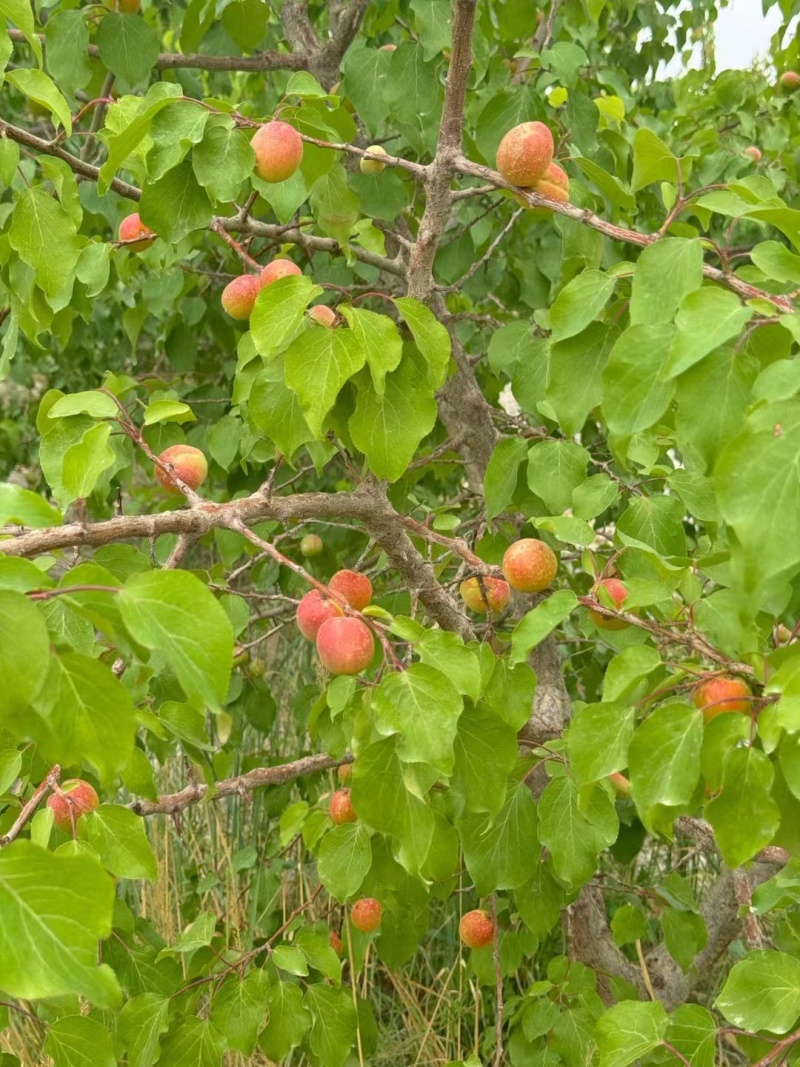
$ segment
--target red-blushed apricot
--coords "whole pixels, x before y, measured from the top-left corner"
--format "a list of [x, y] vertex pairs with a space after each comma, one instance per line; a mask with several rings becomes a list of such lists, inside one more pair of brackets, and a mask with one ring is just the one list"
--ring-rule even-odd
[[497, 151], [497, 169], [506, 180], [515, 185], [531, 188], [544, 177], [546, 171], [552, 161], [554, 146], [552, 133], [546, 125], [537, 121], [520, 124], [508, 131], [501, 141]]
[[118, 234], [119, 241], [126, 243], [126, 247], [133, 251], [141, 251], [149, 248], [157, 236], [154, 231], [141, 222], [139, 213], [132, 213], [124, 218], [120, 224]]
[[291, 177], [299, 167], [303, 157], [303, 142], [299, 133], [289, 124], [278, 120], [274, 120], [259, 127], [251, 141], [251, 146], [255, 155], [255, 172], [263, 180], [272, 184], [284, 181]]
[[330, 930], [329, 935], [329, 943], [339, 957], [342, 957], [344, 952], [344, 948], [342, 940], [339, 934], [335, 930]]
[[95, 790], [88, 782], [78, 779], [72, 779], [64, 782], [60, 788], [60, 793], [53, 793], [48, 797], [47, 806], [53, 813], [54, 823], [57, 828], [65, 832], [72, 833], [73, 825], [82, 816], [88, 812], [96, 810], [99, 805], [99, 799]]
[[373, 898], [361, 898], [353, 903], [350, 910], [350, 918], [354, 927], [362, 933], [369, 933], [375, 930], [380, 925], [382, 917], [382, 907], [379, 901]]
[[260, 276], [251, 274], [244, 274], [232, 280], [224, 289], [221, 298], [223, 309], [233, 318], [239, 320], [247, 320], [251, 315], [256, 298], [262, 287]]
[[323, 552], [324, 546], [322, 539], [314, 533], [305, 535], [301, 540], [300, 545], [300, 551], [303, 556], [308, 558], [318, 556]]
[[[186, 444], [178, 444], [165, 449], [158, 457], [161, 463], [171, 465], [176, 476], [192, 490], [197, 490], [204, 481], [208, 473], [208, 464], [205, 456], [200, 449]], [[180, 489], [173, 480], [169, 472], [158, 465], [155, 469], [156, 480], [167, 490], [179, 493]]]
[[[359, 165], [361, 173], [372, 175], [380, 174], [385, 168], [386, 164], [380, 161], [362, 157]], [[365, 150], [372, 154], [385, 156], [388, 154], [382, 146], [376, 145], [372, 145]]]
[[608, 776], [608, 780], [612, 785], [617, 796], [621, 798], [627, 798], [631, 796], [631, 785], [629, 780], [626, 776], [619, 772], [613, 772]]
[[311, 307], [308, 312], [309, 317], [322, 326], [329, 328], [334, 326], [337, 316], [334, 310], [325, 305], [319, 304]]
[[350, 606], [358, 611], [362, 611], [371, 602], [373, 591], [370, 579], [365, 575], [347, 569], [336, 572], [327, 585], [329, 589], [345, 599]]
[[302, 271], [296, 264], [289, 260], [284, 258], [276, 258], [264, 267], [261, 274], [261, 287], [265, 286], [282, 278], [294, 275], [301, 275]]
[[[597, 590], [601, 587], [608, 593], [617, 610], [621, 610], [628, 595], [627, 589], [623, 582], [614, 577], [600, 580], [593, 588], [593, 594], [597, 596]], [[629, 624], [623, 619], [601, 615], [597, 610], [589, 608], [589, 614], [593, 622], [600, 628], [610, 630], [620, 630], [626, 628]]]
[[297, 625], [302, 635], [309, 641], [315, 641], [319, 630], [323, 623], [330, 619], [340, 617], [343, 613], [341, 606], [333, 598], [323, 597], [319, 590], [314, 589], [307, 593], [299, 602], [296, 614]]
[[[569, 203], [569, 178], [565, 171], [556, 163], [550, 163], [543, 177], [534, 187], [534, 192], [557, 202]], [[544, 213], [552, 213], [550, 208], [540, 207], [537, 211]]]
[[751, 158], [754, 162], [758, 163], [762, 158], [762, 151], [756, 146], [749, 146], [743, 150], [743, 154]]
[[693, 701], [696, 707], [700, 709], [706, 722], [723, 713], [735, 712], [751, 715], [753, 711], [752, 692], [748, 684], [739, 678], [718, 677], [708, 679], [696, 687], [693, 694]]
[[779, 85], [784, 89], [793, 92], [800, 86], [800, 74], [794, 71], [784, 71], [779, 78]]
[[332, 821], [337, 825], [356, 822], [358, 817], [351, 800], [349, 789], [342, 789], [334, 792], [330, 798], [329, 807], [329, 814]]
[[530, 593], [541, 591], [549, 586], [556, 574], [558, 565], [557, 558], [548, 545], [538, 539], [524, 538], [513, 543], [505, 552], [502, 563], [502, 571], [510, 585], [519, 591]]
[[337, 770], [337, 777], [341, 783], [345, 783], [351, 780], [352, 776], [352, 763], [346, 763], [339, 766]]
[[459, 926], [459, 933], [462, 941], [469, 947], [475, 949], [484, 948], [492, 943], [494, 935], [494, 924], [489, 914], [485, 910], [477, 909], [463, 914]]
[[370, 664], [374, 651], [374, 642], [372, 633], [368, 626], [360, 620], [352, 617], [330, 618], [319, 627], [316, 640], [317, 651], [325, 667], [335, 675], [355, 675], [361, 673]]
[[462, 599], [469, 609], [478, 613], [497, 612], [503, 609], [509, 601], [510, 595], [510, 588], [507, 582], [500, 579], [484, 576], [480, 578], [472, 577], [460, 583], [459, 591]]

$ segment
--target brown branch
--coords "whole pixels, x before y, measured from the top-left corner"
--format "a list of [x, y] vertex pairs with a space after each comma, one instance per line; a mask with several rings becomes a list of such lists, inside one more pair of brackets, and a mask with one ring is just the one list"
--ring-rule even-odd
[[[89, 180], [98, 182], [100, 172], [98, 168], [64, 150], [53, 142], [43, 139], [0, 118], [0, 137], [6, 137], [28, 147], [63, 160], [77, 174]], [[118, 178], [113, 178], [109, 187], [126, 198], [138, 201], [142, 192], [136, 187]]]
[[764, 943], [757, 917], [752, 910], [752, 893], [747, 872], [742, 867], [732, 871], [734, 893], [736, 901], [742, 913], [745, 941], [749, 950], [763, 949]]
[[[453, 165], [457, 172], [489, 182], [495, 187], [510, 190], [527, 202], [530, 207], [544, 207], [592, 228], [617, 241], [646, 247], [661, 239], [659, 234], [643, 234], [621, 227], [602, 219], [589, 210], [567, 203], [552, 201], [530, 190], [517, 187], [508, 182], [497, 172], [488, 167], [474, 163], [461, 156]], [[780, 312], [789, 314], [795, 310], [789, 295], [776, 295], [751, 285], [731, 274], [705, 263], [702, 268], [704, 276], [732, 290], [744, 300], [761, 299], [772, 303]]]
[[[199, 54], [165, 53], [158, 55], [154, 65], [155, 70], [184, 69], [197, 69], [212, 72], [260, 72], [285, 69], [292, 70], [303, 70], [308, 59], [304, 54], [284, 53], [272, 49], [252, 56], [219, 56]], [[16, 43], [27, 44], [27, 38], [19, 29], [9, 28], [7, 32], [11, 40]], [[88, 54], [91, 58], [100, 59], [99, 47], [90, 43], [88, 47]], [[46, 47], [46, 40], [44, 34], [38, 34], [39, 41]]]
[[210, 801], [233, 795], [242, 795], [263, 786], [283, 784], [302, 776], [334, 768], [341, 763], [351, 762], [353, 757], [345, 756], [341, 761], [324, 754], [304, 757], [286, 764], [256, 768], [242, 775], [218, 782], [212, 787], [199, 783], [195, 783], [174, 794], [162, 796], [156, 801], [137, 799], [128, 805], [135, 814], [144, 817], [160, 814], [173, 815], [200, 802], [207, 796]]
[[58, 764], [52, 766], [46, 777], [39, 785], [31, 797], [23, 807], [14, 823], [4, 835], [0, 837], [0, 848], [4, 847], [17, 838], [19, 834], [35, 813], [40, 804], [47, 794], [56, 787], [60, 779], [61, 769]]

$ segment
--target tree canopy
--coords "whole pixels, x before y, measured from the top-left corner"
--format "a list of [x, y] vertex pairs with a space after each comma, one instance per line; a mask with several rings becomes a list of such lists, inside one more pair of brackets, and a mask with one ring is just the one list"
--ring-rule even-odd
[[[0, 1067], [215, 1067], [222, 1064], [672, 1067], [800, 1063], [800, 362], [800, 91], [796, 0], [786, 0], [768, 61], [716, 74], [713, 0], [642, 4], [624, 0], [113, 0], [0, 0], [0, 405]], [[701, 69], [664, 74], [697, 46]]]

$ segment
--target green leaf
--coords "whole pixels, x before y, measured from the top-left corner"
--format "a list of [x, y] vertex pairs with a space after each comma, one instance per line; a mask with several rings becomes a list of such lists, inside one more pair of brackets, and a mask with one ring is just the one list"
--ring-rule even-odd
[[96, 39], [102, 64], [129, 86], [134, 86], [145, 80], [154, 67], [159, 53], [160, 39], [158, 32], [148, 21], [141, 17], [114, 13], [103, 14], [98, 30]]
[[168, 1030], [169, 1001], [166, 997], [153, 993], [145, 993], [126, 1002], [119, 1016], [119, 1035], [127, 1052], [129, 1067], [152, 1067], [159, 1060], [161, 1049], [160, 1042], [161, 1036]]
[[406, 762], [428, 762], [447, 774], [452, 770], [454, 756], [453, 749], [459, 715], [463, 707], [463, 701], [455, 686], [445, 674], [433, 667], [425, 664], [412, 664], [408, 669], [387, 674], [373, 695], [373, 704], [376, 730], [383, 735], [400, 734], [396, 754]]
[[33, 11], [28, 0], [0, 0], [0, 14], [14, 23], [24, 35], [34, 53], [39, 64], [42, 64], [42, 50], [40, 41], [36, 33]]
[[577, 598], [571, 590], [558, 590], [527, 613], [516, 625], [512, 634], [512, 644], [510, 660], [511, 667], [525, 662], [531, 650], [543, 640], [557, 626], [566, 619], [578, 604]]
[[357, 1014], [349, 991], [336, 990], [319, 982], [307, 986], [303, 1002], [312, 1019], [309, 1043], [312, 1051], [326, 1067], [342, 1067], [356, 1039], [357, 1029]]
[[254, 171], [254, 153], [244, 132], [235, 127], [232, 119], [228, 116], [209, 116], [202, 141], [193, 149], [192, 164], [197, 181], [207, 192], [213, 201], [230, 202], [236, 199], [242, 184]]
[[483, 697], [484, 702], [507, 723], [518, 732], [531, 715], [536, 685], [536, 677], [534, 671], [527, 662], [512, 665], [503, 659], [496, 661]]
[[310, 301], [323, 293], [322, 287], [315, 286], [310, 278], [304, 275], [292, 275], [280, 279], [262, 288], [257, 297], [250, 320], [250, 328], [257, 351], [268, 361], [283, 350], [296, 335], [305, 321], [305, 312]]
[[98, 182], [98, 191], [102, 196], [107, 192], [112, 178], [121, 165], [143, 140], [150, 130], [154, 116], [161, 110], [174, 102], [181, 94], [181, 86], [168, 82], [158, 82], [151, 86], [141, 102], [134, 117], [124, 123], [118, 131], [108, 137], [108, 156], [100, 170]]
[[793, 533], [800, 521], [800, 402], [788, 401], [762, 407], [755, 412], [742, 431], [724, 450], [717, 465], [714, 478], [718, 502], [724, 518], [734, 529], [740, 541], [752, 549], [760, 574], [766, 577], [793, 565], [800, 559], [800, 543]]
[[374, 47], [356, 43], [345, 54], [343, 65], [344, 75], [342, 91], [353, 103], [360, 118], [370, 133], [375, 134], [386, 117], [385, 91], [393, 56]]
[[6, 81], [15, 86], [21, 93], [50, 111], [55, 125], [61, 125], [69, 137], [72, 133], [72, 122], [69, 105], [52, 80], [43, 71], [31, 68], [16, 68], [6, 72]]
[[45, 26], [45, 36], [47, 48], [47, 65], [49, 72], [68, 97], [74, 96], [76, 90], [84, 88], [91, 78], [92, 69], [88, 61], [89, 32], [85, 13], [77, 10], [71, 11], [58, 9], [50, 13]]
[[58, 497], [60, 502], [65, 505], [75, 500], [87, 498], [94, 490], [103, 473], [112, 467], [116, 461], [116, 455], [109, 443], [111, 432], [110, 424], [104, 423], [93, 426], [84, 433], [81, 440], [70, 446], [63, 455], [62, 472], [62, 491]]
[[603, 396], [602, 383], [602, 374], [618, 332], [602, 323], [591, 323], [587, 328], [575, 336], [551, 345], [545, 401], [552, 410], [565, 434], [576, 434], [581, 430], [590, 412], [600, 405]]
[[641, 324], [629, 327], [614, 345], [603, 373], [603, 414], [610, 431], [619, 436], [627, 436], [649, 428], [664, 415], [674, 395], [674, 383], [659, 380], [659, 375], [668, 358], [676, 331], [672, 324], [661, 323], [650, 325]]
[[196, 417], [189, 406], [182, 402], [170, 400], [161, 400], [150, 403], [145, 409], [143, 422], [145, 426], [153, 425], [163, 422], [174, 422], [180, 424], [191, 421], [196, 421]]
[[573, 514], [578, 518], [585, 520], [594, 518], [615, 504], [619, 498], [620, 492], [618, 485], [606, 473], [599, 473], [588, 478], [574, 489], [572, 495], [572, 506]]
[[284, 384], [284, 357], [278, 357], [261, 370], [254, 381], [249, 406], [250, 417], [256, 428], [272, 440], [280, 453], [291, 458], [300, 446], [316, 439], [306, 421], [297, 395]]
[[[630, 214], [635, 212], [636, 202], [628, 187], [621, 182], [616, 176], [604, 171], [595, 161], [579, 156], [572, 156], [568, 162], [576, 164], [589, 180], [595, 184], [608, 199], [612, 203]], [[595, 104], [599, 107], [604, 100], [609, 100], [609, 97], [596, 97]]]
[[673, 497], [663, 496], [646, 497], [642, 496], [633, 499], [617, 523], [617, 532], [624, 544], [638, 542], [651, 548], [661, 555], [682, 557], [686, 552], [686, 538], [682, 523], [684, 511], [680, 501]]
[[550, 850], [553, 867], [558, 877], [567, 885], [578, 886], [587, 881], [594, 873], [600, 852], [614, 843], [617, 837], [619, 826], [613, 802], [603, 789], [595, 788], [585, 809], [580, 806], [578, 785], [572, 778], [565, 776], [553, 780], [545, 789], [539, 801], [539, 838], [542, 844]]
[[753, 1031], [765, 1031], [776, 1034], [785, 1034], [795, 1026], [800, 1012], [800, 961], [782, 952], [766, 950], [748, 952], [747, 957], [734, 965], [714, 1005], [732, 1025]]
[[455, 760], [452, 786], [463, 797], [465, 811], [495, 815], [503, 806], [508, 778], [514, 768], [517, 756], [516, 730], [483, 702], [474, 706], [468, 705], [460, 716], [455, 744]]
[[226, 1039], [212, 1024], [194, 1016], [181, 1018], [177, 1016], [177, 1025], [172, 1026], [162, 1044], [161, 1062], [172, 1067], [220, 1067], [221, 1058], [227, 1047]]
[[631, 904], [626, 904], [616, 910], [611, 921], [611, 927], [615, 945], [620, 946], [646, 938], [648, 933], [647, 920], [645, 914], [638, 906]]
[[792, 282], [796, 283], [800, 282], [800, 257], [794, 254], [784, 245], [771, 240], [759, 243], [750, 250], [750, 259], [766, 276], [781, 283]]
[[529, 488], [540, 497], [553, 515], [560, 515], [571, 506], [573, 490], [586, 480], [586, 467], [591, 457], [585, 448], [573, 442], [561, 440], [549, 440], [533, 444], [529, 450], [527, 477]]
[[92, 657], [76, 653], [51, 656], [45, 686], [34, 702], [35, 718], [29, 714], [21, 719], [34, 734], [47, 758], [67, 766], [80, 764], [84, 759], [92, 764], [105, 782], [127, 765], [133, 747], [135, 731], [135, 714], [129, 690], [120, 682], [107, 665]]
[[561, 291], [550, 309], [549, 318], [552, 341], [559, 342], [582, 332], [599, 315], [613, 292], [615, 284], [614, 278], [598, 270], [586, 270], [570, 281]]
[[371, 470], [379, 477], [394, 481], [404, 474], [420, 443], [436, 423], [436, 403], [426, 380], [423, 362], [418, 352], [411, 345], [407, 350], [399, 367], [386, 377], [384, 396], [379, 398], [370, 382], [360, 379], [355, 410], [349, 421], [348, 426], [354, 443], [365, 455]]
[[661, 918], [665, 944], [670, 954], [685, 972], [689, 970], [697, 954], [705, 948], [707, 941], [707, 927], [700, 914], [668, 908], [663, 911]]
[[127, 808], [117, 805], [103, 804], [96, 811], [86, 814], [77, 824], [79, 838], [92, 846], [97, 853], [103, 866], [112, 874], [121, 878], [137, 879], [146, 878], [154, 882], [157, 877], [156, 859], [145, 832], [144, 820]]
[[628, 747], [633, 736], [634, 726], [634, 709], [620, 703], [598, 703], [584, 706], [574, 714], [567, 736], [567, 752], [573, 778], [578, 786], [601, 779], [626, 767]]
[[641, 1003], [634, 1001], [625, 1001], [606, 1010], [597, 1023], [595, 1035], [600, 1058], [600, 1067], [627, 1067], [661, 1044], [667, 1032], [669, 1018], [661, 1002]]
[[722, 788], [720, 793], [705, 806], [705, 814], [714, 829], [716, 839], [725, 862], [732, 868], [741, 866], [771, 841], [780, 825], [780, 812], [771, 795], [774, 774], [771, 762], [764, 753], [752, 747], [729, 749], [724, 759]]
[[396, 839], [400, 845], [400, 862], [410, 871], [418, 870], [426, 859], [433, 833], [433, 815], [430, 808], [406, 787], [403, 777], [403, 768], [396, 751], [398, 741], [394, 736], [370, 744], [360, 752], [354, 767], [351, 791], [352, 801], [363, 823]]
[[451, 353], [451, 341], [447, 330], [424, 304], [410, 297], [399, 297], [393, 301], [410, 331], [428, 366], [428, 377], [431, 388], [438, 389], [446, 380]]
[[517, 484], [519, 468], [527, 454], [528, 446], [522, 437], [507, 437], [500, 440], [495, 446], [487, 468], [484, 480], [484, 488], [487, 516], [490, 520], [503, 512], [511, 501]]
[[348, 184], [345, 169], [337, 163], [318, 178], [312, 187], [309, 202], [320, 229], [335, 240], [343, 247], [347, 246], [360, 213], [360, 203], [358, 197]]
[[78, 1014], [65, 1016], [52, 1022], [48, 1028], [43, 1051], [54, 1060], [57, 1067], [115, 1067], [117, 1060], [115, 1056], [111, 1034], [99, 1020]]
[[228, 616], [208, 588], [195, 575], [178, 571], [159, 571], [132, 576], [119, 596], [119, 607], [126, 625], [134, 638], [146, 647], [155, 651], [174, 671], [188, 697], [200, 700], [213, 709], [218, 709], [226, 694], [231, 672], [233, 645], [233, 632]]
[[341, 305], [338, 309], [348, 323], [366, 354], [367, 363], [370, 369], [375, 392], [379, 398], [384, 396], [386, 375], [397, 368], [400, 363], [403, 352], [402, 342], [396, 325], [388, 316], [353, 307], [349, 305]]
[[337, 826], [328, 832], [323, 839], [318, 858], [318, 871], [320, 880], [329, 894], [342, 903], [355, 895], [369, 870], [372, 859], [372, 855], [369, 833], [361, 822]]
[[603, 683], [603, 701], [615, 701], [626, 697], [639, 682], [661, 666], [661, 659], [657, 651], [649, 645], [628, 647], [611, 660], [607, 668]]
[[[663, 141], [649, 129], [644, 127], [637, 130], [633, 140], [634, 160], [631, 188], [634, 193], [658, 180], [674, 182], [681, 176], [678, 160]], [[683, 174], [684, 179], [689, 176]]]
[[306, 331], [290, 344], [285, 354], [285, 384], [297, 394], [309, 426], [316, 437], [321, 436], [324, 420], [344, 385], [365, 363], [366, 353], [359, 339], [349, 330], [320, 328]]
[[273, 961], [276, 967], [289, 973], [298, 976], [308, 976], [308, 966], [304, 954], [297, 948], [291, 945], [279, 945], [274, 950], [272, 955]]
[[451, 8], [448, 0], [411, 0], [411, 8], [414, 13], [423, 49], [424, 59], [427, 61], [432, 59], [451, 44]]
[[270, 1058], [279, 1062], [285, 1060], [292, 1048], [300, 1044], [311, 1024], [311, 1019], [308, 1011], [303, 1005], [303, 996], [301, 988], [283, 981], [279, 981], [270, 987], [267, 993], [267, 1024], [259, 1039], [259, 1046]]
[[716, 1058], [717, 1032], [716, 1021], [708, 1010], [696, 1004], [681, 1004], [672, 1013], [666, 1037], [667, 1042], [687, 1058], [693, 1067], [714, 1067]]
[[477, 701], [481, 686], [481, 673], [479, 661], [474, 646], [466, 647], [462, 639], [457, 634], [441, 630], [426, 630], [415, 648], [422, 662], [436, 668], [448, 677], [459, 693], [469, 696], [471, 700]]
[[156, 181], [182, 161], [193, 146], [202, 140], [209, 112], [197, 104], [186, 100], [181, 100], [162, 110], [153, 116], [150, 132], [150, 136], [153, 143], [147, 155], [147, 168], [149, 180]]
[[[206, 192], [197, 182], [190, 159], [184, 159], [181, 163], [170, 170], [158, 180], [144, 184], [140, 205], [141, 220], [167, 242], [176, 243], [193, 231], [206, 228], [211, 220], [212, 208]], [[104, 24], [107, 18], [118, 16], [113, 15], [104, 17]]]
[[683, 300], [675, 321], [679, 331], [674, 339], [669, 356], [661, 370], [662, 379], [667, 380], [678, 376], [725, 342], [739, 335], [752, 314], [752, 310], [743, 305], [735, 294], [721, 288], [708, 286], [691, 293]]
[[65, 281], [73, 271], [78, 260], [79, 249], [74, 222], [59, 202], [38, 187], [24, 189], [19, 194], [12, 216], [8, 237], [11, 247], [19, 253], [20, 259], [34, 269], [37, 284], [49, 296], [54, 296], [63, 289]]
[[229, 1048], [240, 1052], [246, 1057], [252, 1056], [259, 1032], [265, 1018], [269, 984], [266, 972], [255, 967], [243, 980], [234, 974], [225, 979], [216, 991], [211, 1004], [209, 1020], [216, 1029], [226, 1037]]
[[645, 248], [638, 258], [633, 278], [630, 308], [630, 320], [632, 325], [652, 325], [671, 322], [678, 308], [687, 296], [700, 288], [703, 280], [702, 270], [703, 260], [702, 248], [699, 241], [682, 238], [664, 238]]
[[636, 730], [629, 749], [629, 767], [633, 798], [643, 823], [651, 832], [668, 829], [673, 818], [688, 808], [700, 774], [700, 750], [703, 732], [703, 717], [695, 707], [673, 703], [656, 708]]
[[97, 964], [97, 942], [110, 935], [114, 896], [114, 883], [93, 857], [54, 855], [28, 841], [17, 840], [0, 851], [0, 912], [4, 916], [0, 928], [0, 987], [7, 995], [25, 1000], [80, 994], [100, 1006], [111, 1006], [120, 998], [116, 980], [108, 966]]
[[36, 698], [44, 686], [49, 665], [50, 651], [50, 641], [44, 618], [34, 605], [22, 593], [3, 589], [0, 593], [0, 674], [4, 682], [0, 688], [0, 724], [23, 709]]
[[459, 820], [458, 827], [468, 871], [475, 884], [478, 895], [482, 897], [496, 890], [517, 888], [530, 879], [540, 864], [537, 831], [537, 810], [529, 789], [523, 784], [513, 781], [509, 783], [504, 805], [496, 816], [489, 814], [466, 814]]

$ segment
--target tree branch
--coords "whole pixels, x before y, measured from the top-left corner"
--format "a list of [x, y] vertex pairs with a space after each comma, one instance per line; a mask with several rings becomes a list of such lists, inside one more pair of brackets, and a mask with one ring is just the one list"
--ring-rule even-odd
[[352, 756], [345, 756], [340, 761], [325, 754], [304, 757], [286, 764], [255, 768], [247, 773], [218, 782], [211, 787], [205, 784], [195, 783], [174, 794], [162, 796], [156, 801], [137, 799], [128, 805], [135, 814], [144, 817], [160, 814], [173, 815], [204, 800], [214, 800], [233, 795], [242, 795], [258, 788], [269, 785], [283, 784], [305, 775], [334, 768], [340, 764], [352, 762]]

